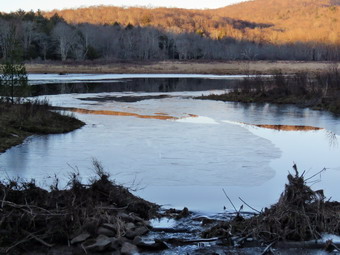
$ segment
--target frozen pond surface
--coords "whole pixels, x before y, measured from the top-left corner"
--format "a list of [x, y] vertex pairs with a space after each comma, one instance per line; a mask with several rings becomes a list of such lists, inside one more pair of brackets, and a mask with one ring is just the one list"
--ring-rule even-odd
[[57, 74], [28, 74], [28, 79], [30, 84], [34, 84], [59, 83], [57, 82], [64, 83], [77, 83], [86, 81], [89, 82], [97, 82], [99, 81], [104, 82], [115, 81], [123, 79], [149, 78], [153, 79], [156, 78], [181, 78], [181, 79], [185, 78], [212, 79], [238, 79], [243, 78], [248, 76], [244, 75], [220, 75], [198, 74], [61, 74], [63, 75]]
[[[23, 145], [15, 147], [0, 155], [0, 176], [18, 176], [29, 179], [34, 177], [41, 186], [50, 184], [55, 173], [64, 185], [72, 169], [78, 169], [84, 181], [95, 175], [90, 163], [94, 157], [98, 159], [117, 182], [138, 189], [135, 193], [148, 200], [171, 207], [182, 208], [186, 205], [189, 209], [208, 214], [215, 214], [223, 211], [223, 205], [232, 210], [222, 191], [223, 187], [236, 205], [241, 206], [240, 197], [257, 209], [268, 206], [276, 201], [283, 190], [287, 174], [295, 161], [301, 171], [307, 171], [306, 176], [311, 176], [326, 167], [327, 171], [322, 174], [320, 182], [313, 184], [314, 189], [324, 188], [326, 196], [339, 201], [338, 182], [340, 175], [340, 150], [338, 144], [340, 132], [340, 119], [328, 113], [287, 106], [231, 103], [203, 100], [195, 100], [189, 97], [211, 93], [211, 91], [195, 91], [155, 92], [134, 92], [132, 88], [127, 92], [115, 92], [50, 95], [46, 97], [54, 105], [89, 110], [90, 114], [74, 113], [76, 117], [85, 122], [87, 126], [67, 134], [30, 137]], [[318, 127], [322, 129], [305, 131], [283, 131], [244, 124], [291, 125]], [[164, 95], [168, 97], [130, 102], [118, 102], [113, 99], [122, 96], [135, 97]], [[200, 79], [186, 77], [186, 84], [205, 83]], [[144, 84], [162, 82], [169, 77], [165, 76], [160, 80], [154, 79], [143, 80]], [[168, 119], [146, 118], [137, 116], [169, 116], [174, 117]], [[135, 76], [127, 76], [136, 83]], [[320, 180], [318, 175], [314, 180]], [[124, 80], [126, 76], [118, 78]], [[105, 97], [112, 98], [105, 101]]]

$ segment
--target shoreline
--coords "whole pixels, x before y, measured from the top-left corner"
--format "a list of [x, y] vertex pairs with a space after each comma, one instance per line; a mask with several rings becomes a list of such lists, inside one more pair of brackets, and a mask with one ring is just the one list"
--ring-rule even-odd
[[50, 106], [32, 102], [34, 103], [18, 104], [12, 104], [0, 103], [0, 121], [1, 125], [0, 130], [0, 154], [13, 147], [22, 144], [26, 138], [33, 135], [52, 134], [58, 134], [70, 132], [79, 129], [86, 124], [72, 116], [66, 115], [51, 111], [53, 110]]
[[225, 62], [219, 61], [160, 61], [108, 62], [98, 61], [72, 62], [49, 61], [37, 63], [25, 63], [27, 73], [57, 73], [61, 74], [72, 73], [76, 73], [121, 74], [214, 74], [218, 75], [253, 74], [269, 74], [276, 70], [280, 70], [286, 74], [295, 73], [303, 71], [310, 72], [319, 72], [326, 71], [336, 66], [340, 67], [340, 62], [327, 62], [283, 61], [229, 61]]
[[264, 77], [247, 78], [242, 81], [237, 88], [227, 93], [216, 95], [213, 94], [206, 96], [197, 97], [197, 99], [204, 99], [222, 101], [227, 101], [245, 103], [259, 103], [282, 104], [291, 104], [299, 107], [327, 111], [339, 115], [340, 113], [340, 102], [338, 98], [339, 84], [339, 68], [334, 68], [321, 73], [300, 73], [294, 74], [288, 77], [280, 73], [274, 74], [272, 78], [268, 79], [262, 78]]

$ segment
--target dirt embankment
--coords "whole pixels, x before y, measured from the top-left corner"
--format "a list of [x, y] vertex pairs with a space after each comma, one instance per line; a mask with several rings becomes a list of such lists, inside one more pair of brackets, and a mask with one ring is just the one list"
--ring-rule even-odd
[[117, 73], [129, 73], [133, 74], [138, 73], [169, 74], [169, 73], [188, 74], [215, 74], [219, 75], [259, 73], [266, 74], [272, 73], [275, 70], [280, 70], [284, 73], [295, 73], [300, 71], [313, 72], [318, 72], [328, 70], [335, 66], [340, 66], [340, 63], [326, 62], [319, 62], [277, 61], [273, 62], [267, 61], [231, 61], [225, 62], [215, 61], [211, 62], [189, 61], [161, 61], [157, 62], [121, 62], [113, 63], [91, 62], [81, 62], [77, 63], [73, 62], [57, 62], [27, 63], [26, 68], [28, 73]]

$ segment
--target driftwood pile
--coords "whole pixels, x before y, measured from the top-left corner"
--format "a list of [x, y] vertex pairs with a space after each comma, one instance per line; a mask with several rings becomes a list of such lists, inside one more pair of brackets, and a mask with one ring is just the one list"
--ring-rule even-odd
[[288, 174], [288, 184], [285, 185], [285, 189], [278, 202], [269, 208], [265, 208], [261, 213], [249, 218], [244, 218], [239, 215], [231, 221], [219, 223], [203, 233], [203, 237], [220, 237], [225, 240], [224, 242], [233, 245], [242, 246], [246, 240], [256, 240], [264, 243], [279, 244], [291, 242], [298, 247], [303, 247], [295, 244], [306, 244], [307, 241], [320, 239], [322, 234], [325, 233], [340, 235], [340, 203], [327, 201], [322, 190], [313, 191], [305, 182], [311, 178], [304, 179], [304, 174], [300, 175], [297, 170], [296, 165], [294, 165], [295, 175]]
[[133, 195], [125, 188], [109, 180], [109, 176], [102, 169], [97, 163], [98, 177], [88, 185], [81, 184], [77, 174], [73, 175], [69, 184], [69, 189], [59, 190], [57, 183], [48, 191], [38, 187], [34, 181], [26, 182], [9, 180], [0, 182], [0, 253], [20, 254], [44, 247], [48, 249], [60, 245], [77, 247], [84, 253], [91, 251], [100, 251], [108, 249], [114, 250], [118, 254], [123, 253], [128, 254], [138, 247], [132, 241], [149, 231], [149, 224], [147, 220], [157, 212], [158, 206]]

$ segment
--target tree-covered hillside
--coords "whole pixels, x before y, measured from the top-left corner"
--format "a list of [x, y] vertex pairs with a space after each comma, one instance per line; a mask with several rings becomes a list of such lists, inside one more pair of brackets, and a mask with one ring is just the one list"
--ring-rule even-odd
[[[322, 36], [314, 33], [316, 29], [309, 31], [305, 29], [299, 30], [301, 34], [291, 32], [299, 29], [297, 24], [293, 23], [291, 31], [285, 27], [275, 17], [280, 14], [274, 9], [276, 0], [268, 0], [269, 5], [265, 8], [265, 0], [254, 1], [214, 10], [192, 10], [159, 8], [155, 9], [141, 8], [96, 7], [71, 10], [55, 11], [48, 13], [19, 11], [12, 13], [0, 13], [0, 59], [6, 59], [13, 46], [20, 48], [25, 60], [75, 60], [80, 61], [98, 59], [102, 59], [110, 61], [133, 60], [189, 60], [193, 59], [212, 60], [288, 60], [327, 61], [340, 60], [339, 26], [330, 27], [322, 25]], [[339, 9], [336, 0], [329, 0], [335, 3], [324, 6], [326, 2], [321, 5], [302, 5], [313, 13], [317, 10], [322, 21], [327, 13], [338, 13]], [[254, 4], [262, 2], [263, 14], [270, 18], [260, 18], [256, 14], [252, 19], [246, 10], [251, 5], [255, 14], [260, 7]], [[330, 23], [338, 24], [337, 18], [329, 15]], [[305, 24], [318, 21], [315, 17], [307, 20]], [[300, 11], [291, 12], [292, 17], [297, 17]], [[296, 0], [287, 0], [283, 2], [300, 2]], [[307, 2], [317, 2], [314, 0], [300, 0]], [[287, 22], [293, 22], [294, 18], [289, 18]], [[242, 11], [236, 9], [241, 7]]]

